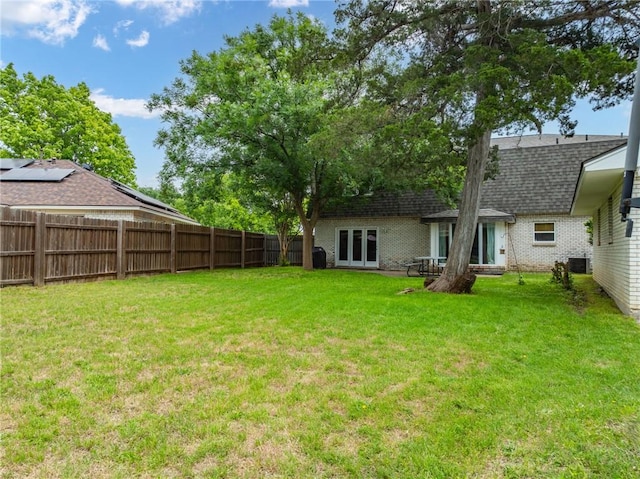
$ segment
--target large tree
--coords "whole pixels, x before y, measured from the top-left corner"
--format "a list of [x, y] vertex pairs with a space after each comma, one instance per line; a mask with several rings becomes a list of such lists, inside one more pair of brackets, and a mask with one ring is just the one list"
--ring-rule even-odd
[[237, 36], [226, 38], [226, 47], [204, 56], [196, 52], [181, 64], [182, 75], [160, 94], [153, 95], [148, 107], [163, 110], [162, 119], [170, 126], [158, 133], [156, 143], [165, 149], [165, 168], [178, 177], [206, 176], [221, 171], [234, 171], [256, 189], [267, 193], [269, 198], [289, 201], [297, 215], [303, 231], [303, 268], [312, 269], [313, 230], [322, 210], [331, 199], [341, 196], [358, 181], [353, 174], [367, 174], [366, 169], [352, 169], [345, 155], [326, 156], [319, 148], [313, 148], [312, 138], [325, 128], [329, 115], [350, 102], [353, 97], [347, 72], [338, 70], [333, 59], [331, 42], [323, 25], [301, 14], [295, 15], [274, 17], [266, 28], [260, 25]]
[[81, 83], [68, 89], [57, 83], [52, 75], [39, 79], [30, 72], [19, 78], [12, 64], [0, 69], [0, 154], [15, 158], [66, 158], [91, 165], [97, 173], [131, 185], [135, 184], [135, 165], [134, 158], [118, 125], [112, 122], [111, 115], [98, 109], [90, 98], [90, 92], [86, 84]]
[[347, 27], [342, 33], [356, 60], [390, 51], [401, 52], [402, 72], [392, 80], [397, 103], [425, 113], [441, 127], [441, 133], [461, 143], [466, 151], [466, 174], [459, 204], [460, 212], [450, 253], [443, 274], [429, 288], [435, 291], [470, 292], [475, 277], [467, 273], [478, 217], [481, 187], [491, 155], [490, 140], [492, 132], [503, 130], [521, 131], [527, 128], [541, 129], [542, 123], [559, 119], [564, 133], [570, 133], [575, 126], [570, 114], [576, 98], [591, 97], [596, 108], [608, 107], [629, 95], [636, 52], [632, 45], [640, 34], [640, 11], [636, 0], [547, 1], [450, 0], [424, 2], [415, 0], [352, 0], [341, 3], [336, 18]]

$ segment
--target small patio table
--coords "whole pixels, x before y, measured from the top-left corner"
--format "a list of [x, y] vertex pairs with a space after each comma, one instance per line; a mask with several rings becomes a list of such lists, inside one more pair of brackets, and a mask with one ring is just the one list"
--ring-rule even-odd
[[407, 268], [407, 276], [410, 276], [410, 274], [412, 267], [416, 269], [419, 276], [438, 276], [441, 272], [443, 267], [443, 263], [446, 259], [446, 257], [421, 256], [414, 258], [415, 263], [410, 263]]

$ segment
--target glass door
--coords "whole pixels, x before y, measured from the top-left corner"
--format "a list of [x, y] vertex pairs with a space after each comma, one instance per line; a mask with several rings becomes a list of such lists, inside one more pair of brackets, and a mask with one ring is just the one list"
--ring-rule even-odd
[[[497, 227], [495, 223], [478, 223], [470, 258], [470, 264], [477, 265], [492, 265], [496, 264], [496, 254], [497, 246], [496, 241], [497, 231]], [[435, 236], [432, 235], [432, 251], [437, 251], [440, 257], [448, 257], [451, 244], [455, 231], [455, 224], [449, 223], [438, 223]], [[501, 233], [504, 229], [504, 223], [499, 226]], [[505, 237], [503, 233], [501, 237]]]
[[346, 228], [337, 230], [336, 239], [336, 266], [363, 267], [378, 268], [378, 232], [376, 228]]

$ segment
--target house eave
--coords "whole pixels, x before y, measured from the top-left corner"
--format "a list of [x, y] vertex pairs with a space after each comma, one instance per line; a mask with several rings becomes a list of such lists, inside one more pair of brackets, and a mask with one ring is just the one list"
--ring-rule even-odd
[[574, 194], [570, 214], [574, 216], [590, 216], [605, 202], [622, 180], [624, 169], [624, 160], [626, 153], [626, 145], [620, 147], [583, 163]]
[[[515, 215], [495, 210], [485, 209], [481, 209], [479, 213], [478, 222], [489, 223], [503, 222], [510, 223], [515, 223]], [[431, 215], [422, 217], [420, 221], [422, 224], [439, 223], [456, 223], [459, 215], [459, 210], [455, 210], [448, 210]]]
[[623, 179], [624, 168], [619, 168], [610, 170], [587, 172], [583, 170], [579, 179], [570, 214], [573, 216], [579, 216], [592, 215], [607, 199]]
[[141, 212], [158, 216], [165, 218], [171, 222], [178, 222], [193, 225], [199, 225], [198, 222], [187, 217], [183, 217], [169, 214], [165, 212], [147, 208], [131, 206], [117, 206], [63, 205], [39, 205], [35, 204], [29, 205], [3, 205], [1, 206], [8, 206], [13, 209], [33, 210], [45, 212], [50, 212], [53, 214], [61, 214], [62, 211], [71, 211], [76, 214], [87, 213], [101, 214], [105, 211], [117, 211], [125, 213], [128, 212], [132, 213], [137, 212]]

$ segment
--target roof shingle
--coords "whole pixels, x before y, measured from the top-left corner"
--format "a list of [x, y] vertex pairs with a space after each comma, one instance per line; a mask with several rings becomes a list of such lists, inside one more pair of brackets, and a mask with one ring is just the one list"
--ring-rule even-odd
[[[625, 144], [627, 138], [615, 136], [591, 136], [588, 140], [583, 136], [556, 143], [556, 135], [533, 135], [529, 137], [515, 137], [492, 140], [492, 144], [499, 144], [499, 171], [495, 178], [484, 182], [480, 207], [510, 214], [569, 214], [575, 186], [580, 172], [582, 162]], [[368, 198], [357, 198], [351, 203], [324, 213], [322, 217], [382, 217], [386, 216], [425, 217], [450, 209], [431, 190], [420, 193], [410, 192], [394, 193], [390, 192], [378, 194]]]
[[582, 162], [625, 144], [627, 139], [619, 138], [602, 141], [593, 141], [536, 147], [507, 149], [499, 151], [499, 172], [494, 179], [486, 181], [483, 187], [481, 203], [481, 208], [492, 208], [512, 214], [562, 214], [569, 213], [574, 191], [580, 172]]
[[35, 207], [51, 206], [68, 207], [86, 207], [90, 209], [103, 209], [127, 207], [133, 209], [143, 209], [152, 213], [154, 212], [174, 217], [179, 220], [191, 223], [196, 223], [167, 204], [159, 207], [145, 203], [116, 189], [110, 180], [79, 166], [71, 160], [41, 161], [37, 160], [22, 168], [29, 169], [35, 168], [48, 169], [71, 169], [76, 170], [60, 182], [8, 181], [0, 181], [0, 204], [10, 206]]

